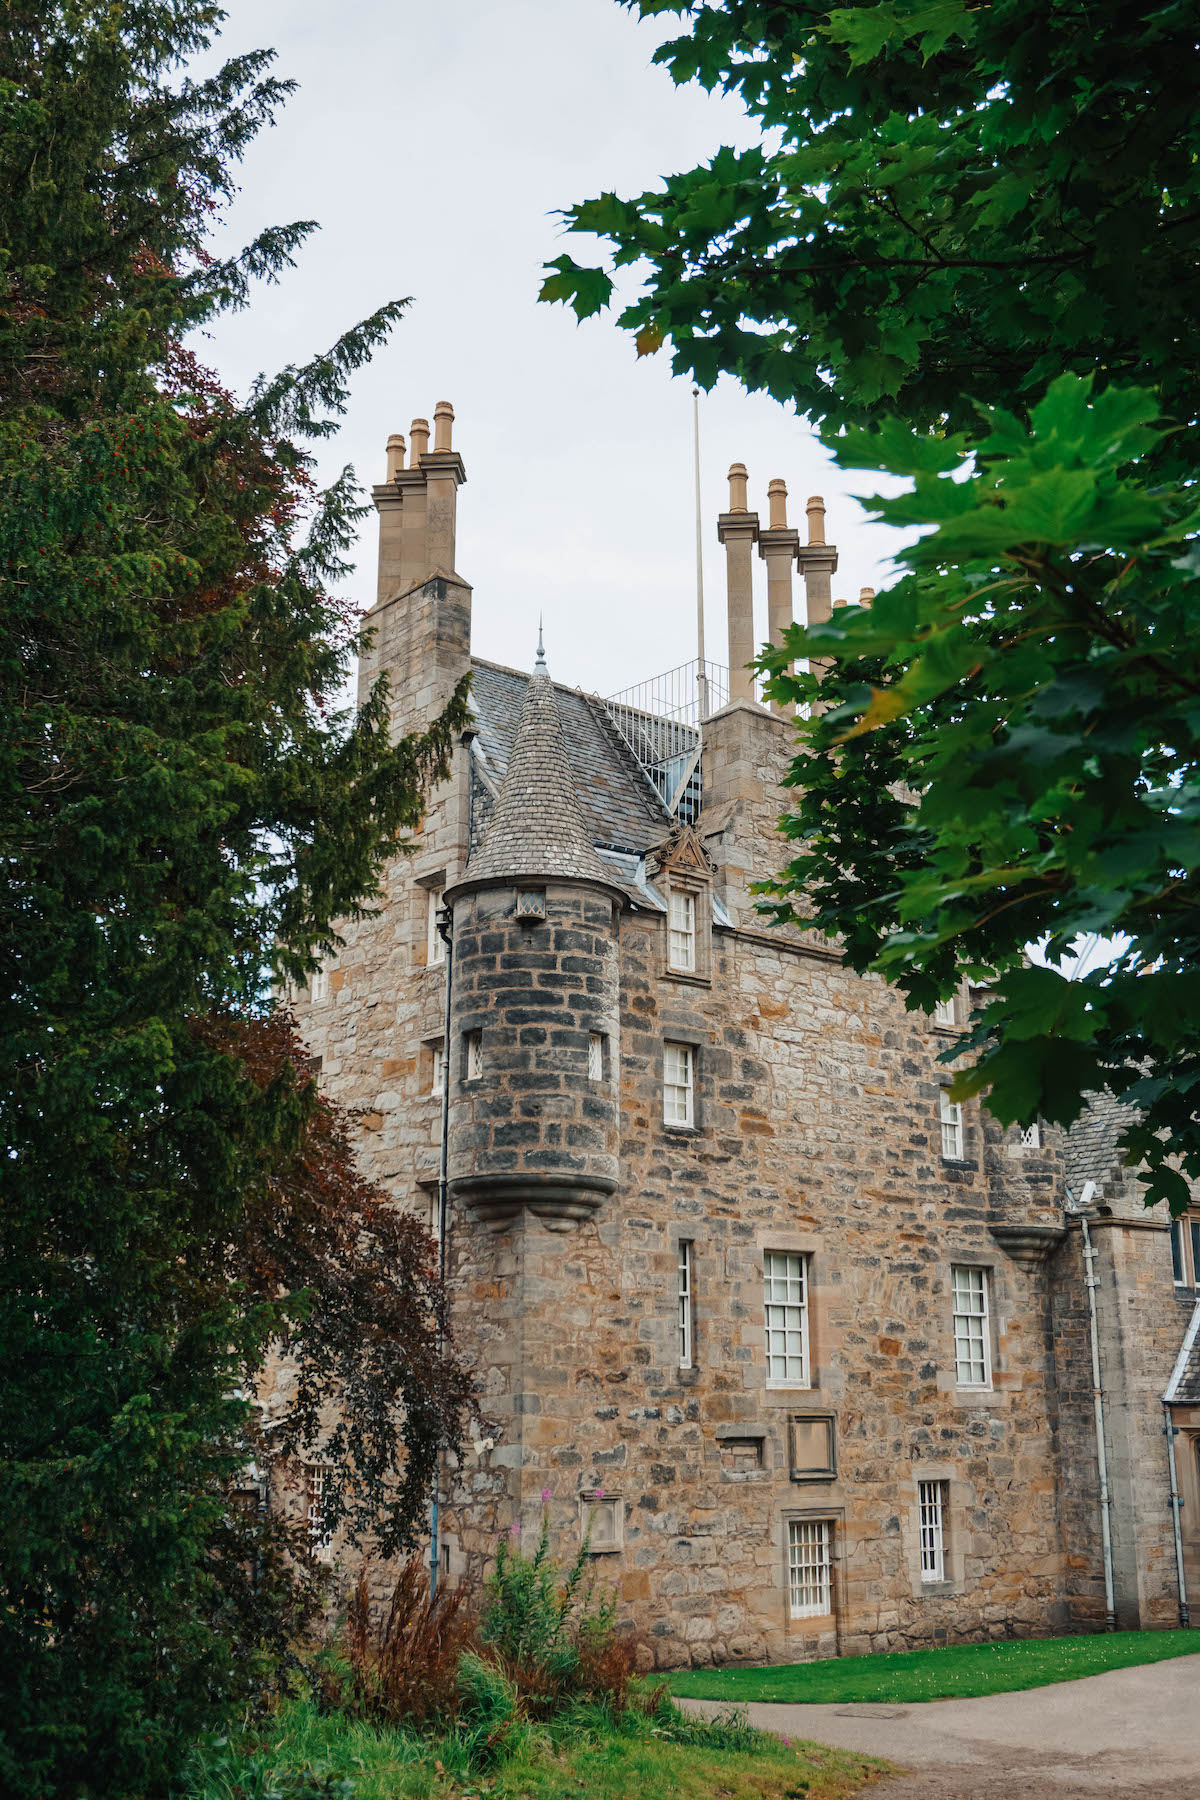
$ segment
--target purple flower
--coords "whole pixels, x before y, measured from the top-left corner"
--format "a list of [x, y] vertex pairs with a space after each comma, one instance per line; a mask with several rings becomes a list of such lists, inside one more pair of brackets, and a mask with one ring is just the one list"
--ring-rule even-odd
[[604, 1489], [598, 1485], [593, 1491], [593, 1498], [596, 1500], [604, 1500]]
[[782, 1740], [783, 1744], [787, 1747], [791, 1747], [791, 1740], [783, 1736]]
[[550, 1489], [547, 1487], [542, 1489], [541, 1494], [541, 1500], [543, 1505], [548, 1504], [550, 1497]]
[[520, 1520], [514, 1520], [509, 1529], [509, 1536], [514, 1538], [519, 1537], [521, 1530], [521, 1524]]

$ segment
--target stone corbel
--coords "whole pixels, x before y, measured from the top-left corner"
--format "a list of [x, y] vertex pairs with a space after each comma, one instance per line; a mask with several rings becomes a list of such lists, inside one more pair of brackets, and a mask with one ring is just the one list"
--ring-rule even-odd
[[988, 1228], [992, 1239], [1015, 1261], [1032, 1268], [1044, 1261], [1065, 1240], [1066, 1228], [1058, 1225], [1018, 1224], [993, 1224]]

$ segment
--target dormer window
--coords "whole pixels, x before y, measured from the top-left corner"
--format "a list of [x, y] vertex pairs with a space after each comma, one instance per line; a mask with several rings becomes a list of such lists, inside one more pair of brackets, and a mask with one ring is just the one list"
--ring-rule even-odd
[[672, 886], [669, 896], [669, 967], [676, 971], [694, 974], [697, 967], [696, 944], [696, 893]]

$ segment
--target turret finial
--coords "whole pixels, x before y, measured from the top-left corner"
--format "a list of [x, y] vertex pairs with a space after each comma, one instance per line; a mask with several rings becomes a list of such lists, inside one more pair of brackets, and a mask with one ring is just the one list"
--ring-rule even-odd
[[534, 667], [535, 672], [548, 673], [543, 642], [543, 628], [542, 615], [539, 613], [539, 631], [536, 660]]

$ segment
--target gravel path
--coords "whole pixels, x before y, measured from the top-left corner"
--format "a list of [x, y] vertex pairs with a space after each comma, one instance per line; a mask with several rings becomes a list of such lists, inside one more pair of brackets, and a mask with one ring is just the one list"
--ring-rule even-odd
[[[1019, 1692], [905, 1705], [864, 1704], [830, 1705], [750, 1704], [750, 1723], [788, 1738], [806, 1738], [890, 1759], [905, 1772], [867, 1790], [871, 1800], [1088, 1800], [1098, 1795], [1130, 1796], [1130, 1800], [1200, 1800], [1200, 1654]], [[708, 1716], [722, 1709], [717, 1702], [680, 1700], [683, 1708]]]

